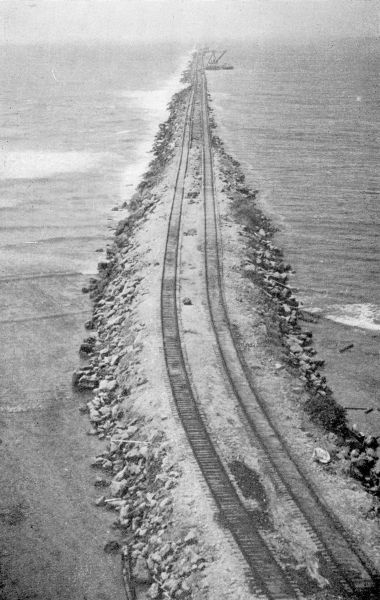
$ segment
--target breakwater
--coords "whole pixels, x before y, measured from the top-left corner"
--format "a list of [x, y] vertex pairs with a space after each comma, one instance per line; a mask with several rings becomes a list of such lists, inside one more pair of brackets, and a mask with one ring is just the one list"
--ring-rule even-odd
[[[202, 532], [188, 513], [178, 532], [178, 516], [184, 513], [183, 505], [195, 500], [188, 488], [183, 496], [183, 465], [178, 464], [178, 453], [183, 452], [183, 439], [178, 448], [173, 447], [173, 440], [178, 440], [178, 427], [174, 422], [160, 355], [161, 335], [158, 310], [160, 275], [165, 237], [162, 224], [170, 213], [172, 183], [175, 179], [189, 87], [173, 97], [169, 119], [161, 127], [154, 146], [155, 158], [132, 200], [129, 217], [119, 224], [113, 246], [107, 247], [107, 257], [99, 265], [99, 276], [90, 282], [89, 290], [94, 301], [94, 314], [87, 326], [92, 332], [81, 346], [81, 352], [88, 360], [74, 375], [74, 385], [83, 390], [92, 390], [94, 397], [80, 408], [89, 414], [94, 434], [106, 441], [106, 450], [94, 458], [93, 466], [102, 471], [95, 481], [96, 488], [104, 488], [96, 504], [113, 509], [117, 515], [114, 525], [122, 534], [108, 541], [104, 549], [112, 554], [121, 552], [127, 585], [148, 589], [152, 598], [168, 593], [181, 599], [204, 580], [202, 573], [226, 559], [221, 547], [219, 554], [211, 553]], [[261, 315], [266, 334], [265, 344], [282, 344], [282, 362], [273, 366], [277, 378], [287, 366], [287, 374], [305, 387], [304, 406], [318, 424], [334, 432], [333, 444], [342, 443], [350, 450], [350, 462], [354, 457], [351, 446], [357, 438], [349, 432], [342, 408], [334, 402], [331, 391], [319, 371], [323, 362], [315, 357], [309, 331], [301, 328], [299, 320], [307, 318], [302, 312], [287, 280], [288, 268], [279, 249], [272, 243], [273, 227], [269, 220], [255, 205], [255, 193], [246, 186], [239, 164], [227, 155], [220, 140], [214, 135], [214, 156], [219, 184], [232, 219], [244, 235], [244, 244], [239, 247], [238, 264], [240, 280], [250, 280], [257, 293], [255, 310]], [[183, 188], [189, 205], [201, 205], [199, 157], [199, 123], [194, 119], [192, 148], [189, 154], [191, 179]], [[309, 565], [301, 567], [316, 586], [323, 586], [323, 575], [313, 575]], [[362, 439], [359, 453], [369, 457], [375, 443]], [[185, 296], [183, 303], [187, 307], [198, 306], [197, 297]], [[198, 235], [196, 227], [183, 231], [184, 240]], [[197, 506], [209, 526], [207, 510]], [[185, 468], [194, 476], [190, 459]], [[279, 537], [289, 535], [282, 529]]]

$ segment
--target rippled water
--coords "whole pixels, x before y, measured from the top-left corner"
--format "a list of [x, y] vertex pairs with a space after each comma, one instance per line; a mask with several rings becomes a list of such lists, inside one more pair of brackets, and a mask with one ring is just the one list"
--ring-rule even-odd
[[[230, 47], [228, 57], [235, 67], [233, 71], [208, 72], [209, 85], [220, 133], [229, 152], [241, 162], [251, 186], [259, 191], [259, 202], [278, 227], [277, 244], [284, 249], [286, 259], [294, 269], [292, 280], [305, 307], [317, 311], [324, 317], [313, 329], [318, 351], [326, 361], [325, 372], [337, 398], [344, 407], [374, 408], [368, 416], [361, 410], [348, 413], [365, 429], [380, 435], [379, 362], [380, 319], [380, 226], [379, 121], [378, 48], [375, 40], [346, 40], [313, 45], [243, 45]], [[353, 348], [342, 354], [339, 350], [351, 343]]]
[[380, 330], [380, 231], [379, 118], [378, 54], [375, 41], [363, 40], [304, 46], [247, 46], [230, 49], [230, 59], [235, 65], [234, 71], [209, 73], [210, 85], [223, 137], [231, 151], [241, 160], [251, 182], [260, 192], [260, 201], [281, 229], [278, 238], [296, 272], [294, 280], [306, 307], [322, 308], [327, 315], [354, 325]]
[[[162, 45], [153, 49], [149, 46], [129, 47], [81, 47], [59, 46], [3, 47], [0, 71], [2, 81], [0, 111], [1, 138], [0, 151], [0, 243], [3, 259], [0, 263], [0, 275], [17, 269], [13, 259], [15, 245], [43, 240], [45, 246], [50, 239], [50, 250], [60, 262], [61, 248], [55, 253], [55, 246], [62, 238], [89, 239], [106, 234], [106, 218], [116, 217], [107, 211], [127, 198], [147, 164], [153, 136], [160, 120], [164, 117], [166, 105], [178, 83], [178, 78], [185, 59], [180, 49]], [[28, 268], [36, 269], [41, 256]]]

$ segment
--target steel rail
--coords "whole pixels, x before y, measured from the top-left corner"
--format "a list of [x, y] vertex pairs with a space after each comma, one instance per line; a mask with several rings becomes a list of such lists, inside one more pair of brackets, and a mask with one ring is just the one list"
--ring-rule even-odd
[[379, 586], [379, 575], [373, 565], [356, 547], [354, 542], [344, 528], [321, 500], [315, 488], [292, 455], [289, 448], [269, 414], [264, 402], [254, 385], [250, 371], [236, 343], [229, 318], [224, 297], [219, 254], [219, 240], [218, 225], [207, 99], [207, 83], [205, 73], [202, 69], [201, 102], [203, 141], [203, 185], [205, 228], [205, 264], [207, 293], [210, 316], [223, 366], [233, 389], [258, 444], [264, 452], [266, 465], [281, 495], [281, 500], [299, 517], [317, 545], [323, 569], [335, 587], [352, 597], [365, 599], [378, 598]]
[[246, 510], [230, 480], [212, 442], [202, 418], [193, 392], [182, 349], [178, 317], [177, 278], [182, 211], [186, 176], [188, 165], [194, 109], [199, 77], [198, 70], [198, 59], [196, 59], [191, 94], [187, 108], [178, 166], [168, 227], [161, 285], [161, 322], [165, 360], [171, 388], [177, 411], [198, 464], [218, 508], [223, 521], [231, 532], [252, 573], [254, 584], [258, 591], [270, 600], [294, 600], [302, 597], [297, 587], [283, 571], [253, 522], [251, 513]]

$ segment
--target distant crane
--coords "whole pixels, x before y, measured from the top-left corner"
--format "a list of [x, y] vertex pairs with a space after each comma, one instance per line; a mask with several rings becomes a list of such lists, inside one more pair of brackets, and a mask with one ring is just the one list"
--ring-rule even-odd
[[209, 52], [211, 54], [209, 58], [208, 65], [213, 64], [217, 64], [222, 57], [223, 57], [226, 52], [224, 49], [218, 58], [216, 56], [216, 51], [214, 50]]
[[210, 53], [209, 59], [205, 67], [206, 70], [229, 70], [233, 69], [233, 66], [225, 63], [220, 63], [221, 58], [224, 56], [227, 51], [223, 50], [219, 56], [217, 56], [217, 50], [208, 50], [208, 48], [204, 54]]

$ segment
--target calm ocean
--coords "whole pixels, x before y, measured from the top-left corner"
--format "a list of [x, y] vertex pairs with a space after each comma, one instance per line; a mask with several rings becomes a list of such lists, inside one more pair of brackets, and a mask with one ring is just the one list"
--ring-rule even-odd
[[[227, 58], [235, 67], [233, 71], [208, 72], [209, 86], [220, 134], [229, 152], [241, 162], [251, 186], [259, 191], [259, 202], [278, 227], [277, 242], [295, 271], [292, 281], [305, 308], [317, 310], [324, 318], [314, 332], [320, 353], [327, 360], [326, 371], [338, 398], [344, 406], [379, 406], [380, 272], [380, 224], [379, 123], [378, 46], [375, 40], [346, 40], [310, 45], [279, 45], [271, 44], [230, 46]], [[359, 410], [349, 414], [363, 426], [373, 426], [374, 412], [366, 419]], [[350, 352], [339, 354], [338, 349], [354, 341], [354, 347]], [[377, 416], [376, 431], [380, 435], [380, 420]]]
[[349, 42], [345, 41], [311, 46], [247, 46], [231, 49], [228, 57], [235, 65], [234, 71], [211, 72], [209, 78], [222, 135], [228, 147], [242, 162], [250, 181], [260, 192], [260, 201], [280, 228], [278, 240], [296, 271], [293, 281], [307, 307], [322, 308], [327, 314], [350, 324], [380, 330], [380, 211], [379, 134], [380, 128], [378, 70], [379, 62], [374, 41]]
[[[79, 47], [59, 46], [3, 47], [0, 68], [2, 85], [0, 111], [1, 135], [0, 158], [1, 212], [0, 239], [1, 251], [0, 275], [7, 275], [18, 270], [17, 261], [13, 261], [13, 252], [25, 254], [22, 270], [28, 267], [30, 274], [48, 268], [74, 268], [88, 258], [83, 243], [106, 232], [106, 219], [111, 217], [109, 209], [127, 198], [149, 159], [149, 151], [159, 122], [164, 118], [167, 103], [178, 84], [179, 74], [185, 59], [180, 49], [167, 45], [153, 48], [147, 45], [136, 47]], [[71, 248], [79, 251], [70, 266], [61, 255], [69, 238]]]

